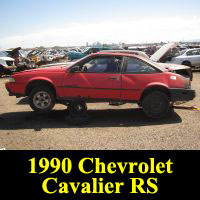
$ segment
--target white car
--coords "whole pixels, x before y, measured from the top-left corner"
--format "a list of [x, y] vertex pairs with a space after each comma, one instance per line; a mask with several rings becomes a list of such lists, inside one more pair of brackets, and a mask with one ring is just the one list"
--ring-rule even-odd
[[181, 55], [176, 57], [172, 57], [171, 61], [169, 62], [173, 63], [185, 65], [193, 67], [199, 67], [200, 65], [200, 48], [195, 48], [197, 49], [192, 49], [184, 50]]
[[169, 43], [164, 45], [150, 57], [151, 60], [157, 62], [166, 63], [170, 63], [184, 65], [191, 67], [196, 67], [200, 66], [200, 48], [191, 49], [187, 49], [180, 52], [177, 47], [177, 44], [175, 43]]
[[9, 75], [16, 70], [16, 67], [14, 63], [14, 59], [10, 57], [8, 57], [8, 54], [4, 51], [0, 51], [0, 78], [3, 75]]

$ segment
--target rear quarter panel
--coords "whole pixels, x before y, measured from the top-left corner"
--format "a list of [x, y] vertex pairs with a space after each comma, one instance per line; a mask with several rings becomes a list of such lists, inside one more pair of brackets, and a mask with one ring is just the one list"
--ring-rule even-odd
[[156, 85], [162, 86], [168, 88], [169, 83], [169, 79], [167, 77], [165, 73], [156, 73], [154, 74], [123, 74], [122, 77], [122, 99], [131, 100], [139, 100], [142, 94], [145, 89]]

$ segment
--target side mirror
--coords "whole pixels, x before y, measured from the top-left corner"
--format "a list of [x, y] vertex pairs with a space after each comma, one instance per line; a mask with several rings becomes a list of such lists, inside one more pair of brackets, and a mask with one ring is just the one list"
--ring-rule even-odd
[[80, 71], [79, 66], [76, 66], [72, 67], [73, 68], [69, 71], [72, 73], [74, 73]]

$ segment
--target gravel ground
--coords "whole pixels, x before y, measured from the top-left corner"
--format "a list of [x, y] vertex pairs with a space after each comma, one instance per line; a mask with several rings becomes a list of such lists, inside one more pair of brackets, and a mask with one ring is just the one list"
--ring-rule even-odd
[[[64, 106], [60, 105], [56, 105], [55, 109], [50, 114], [42, 115], [36, 114], [32, 111], [27, 103], [26, 99], [17, 99], [14, 97], [9, 97], [4, 85], [6, 78], [0, 78], [0, 148], [13, 149], [68, 149], [72, 150], [97, 149], [162, 149], [200, 149], [200, 111], [184, 110], [176, 109], [174, 114], [166, 119], [158, 120], [152, 120], [147, 118], [143, 113], [141, 109], [134, 105], [128, 104], [118, 107], [112, 107], [107, 104], [88, 104], [89, 112], [92, 118], [91, 123], [85, 126], [77, 127], [69, 126], [65, 121], [66, 112]], [[197, 97], [192, 101], [187, 103], [187, 105], [195, 105], [200, 107], [200, 73], [194, 73], [193, 87], [197, 93]]]

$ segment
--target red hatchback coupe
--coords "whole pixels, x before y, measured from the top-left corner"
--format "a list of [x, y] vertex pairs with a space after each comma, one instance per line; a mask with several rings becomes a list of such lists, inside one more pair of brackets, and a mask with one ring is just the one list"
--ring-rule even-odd
[[136, 55], [124, 53], [107, 53], [103, 52], [89, 55], [71, 65], [56, 66], [25, 71], [13, 74], [6, 84], [6, 87], [10, 95], [18, 97], [27, 96], [29, 97], [29, 103], [32, 109], [38, 112], [46, 112], [52, 110], [56, 102], [57, 103], [62, 103], [66, 105], [72, 105], [80, 109], [86, 108], [86, 103], [93, 102], [108, 102], [112, 105], [120, 105], [124, 103], [137, 103], [142, 107], [145, 114], [152, 118], [160, 118], [166, 116], [169, 112], [172, 106], [173, 102], [180, 101], [187, 101], [192, 100], [195, 96], [195, 91], [191, 89], [191, 81], [189, 77], [175, 73], [172, 69], [171, 63], [169, 68], [165, 64], [163, 66], [143, 57]]

